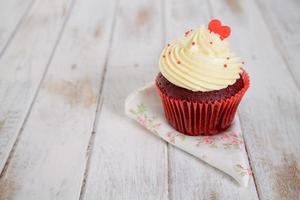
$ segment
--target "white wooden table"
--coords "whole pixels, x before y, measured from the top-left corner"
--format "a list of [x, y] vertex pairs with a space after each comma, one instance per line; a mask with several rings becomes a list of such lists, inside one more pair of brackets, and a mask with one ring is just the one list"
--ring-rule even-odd
[[[109, 0], [0, 0], [0, 199], [40, 200], [55, 199], [65, 200], [82, 199], [129, 199], [171, 199], [226, 199], [264, 199], [292, 200], [300, 198], [300, 15], [300, 3], [296, 0], [281, 1], [276, 0]], [[251, 87], [239, 108], [239, 116], [246, 145], [247, 155], [254, 174], [247, 189], [239, 187], [231, 178], [201, 161], [175, 148], [144, 130], [124, 115], [124, 100], [130, 92], [153, 80], [158, 71], [158, 56], [166, 43], [186, 30], [206, 23], [213, 17], [219, 18], [225, 23], [231, 25], [233, 32], [230, 40], [233, 47], [246, 61], [246, 69], [251, 75]]]

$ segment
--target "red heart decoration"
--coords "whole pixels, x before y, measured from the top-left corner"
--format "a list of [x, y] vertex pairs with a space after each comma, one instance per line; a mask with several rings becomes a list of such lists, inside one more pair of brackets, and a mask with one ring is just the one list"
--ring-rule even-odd
[[228, 26], [222, 26], [221, 22], [217, 19], [212, 19], [214, 20], [211, 20], [208, 26], [208, 29], [212, 32], [219, 34], [221, 39], [222, 39], [222, 40], [226, 38], [230, 35], [231, 31], [230, 27]]

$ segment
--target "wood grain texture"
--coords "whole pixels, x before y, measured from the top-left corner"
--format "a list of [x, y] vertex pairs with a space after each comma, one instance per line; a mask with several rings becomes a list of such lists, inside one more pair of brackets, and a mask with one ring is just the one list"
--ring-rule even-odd
[[[86, 153], [92, 132], [98, 94], [100, 88], [101, 76], [108, 47], [114, 9], [115, 1], [108, 2], [93, 0], [78, 1], [75, 6], [66, 26], [63, 35], [52, 60], [47, 74], [42, 84], [31, 111], [11, 158], [0, 180], [0, 189], [1, 199], [26, 199], [30, 200], [41, 199], [45, 200], [60, 199], [64, 200], [79, 199], [86, 161]], [[46, 10], [41, 8], [37, 11], [45, 15], [47, 11], [54, 13], [59, 13], [56, 8], [60, 8], [68, 2], [50, 0], [45, 6]], [[41, 18], [36, 12], [36, 17]], [[46, 29], [54, 29], [54, 26]], [[39, 44], [44, 42], [39, 40]]]
[[[258, 199], [255, 187], [252, 179], [250, 179], [248, 188], [239, 187], [237, 183], [228, 176], [207, 164], [170, 145], [169, 146], [169, 177], [170, 199], [204, 199], [202, 200], [213, 199]], [[210, 11], [209, 6], [206, 1], [190, 1], [187, 3], [184, 1], [174, 1], [168, 0], [166, 6], [166, 29], [167, 27], [166, 37], [168, 41], [172, 40], [177, 37], [183, 35], [185, 31], [198, 27], [203, 24], [207, 24], [210, 19]], [[246, 152], [244, 157], [247, 157]]]
[[167, 151], [165, 142], [156, 137], [125, 116], [124, 109], [124, 102], [129, 93], [143, 86], [147, 83], [154, 80], [157, 70], [157, 59], [162, 47], [162, 9], [160, 0], [151, 1], [143, 0], [129, 0], [120, 2], [118, 9], [112, 44], [107, 67], [107, 73], [105, 77], [105, 82], [101, 98], [102, 103], [100, 116], [97, 122], [95, 137], [88, 176], [86, 184], [86, 191], [83, 196], [83, 199], [126, 199], [130, 200], [139, 199], [167, 199], [167, 170], [166, 155]]
[[278, 49], [273, 42], [271, 33], [261, 14], [253, 1], [234, 1], [240, 6], [240, 11], [236, 12], [231, 5], [223, 1], [210, 1], [214, 17], [223, 19], [224, 23], [230, 24], [233, 29], [231, 40], [233, 44], [246, 62], [245, 67], [249, 71], [251, 79], [251, 86], [249, 91], [240, 106], [240, 117], [245, 138], [256, 181], [260, 199], [299, 199], [300, 189], [300, 154], [300, 137], [299, 133], [300, 129], [300, 93]]
[[0, 119], [1, 123], [0, 134], [0, 171], [2, 171], [4, 165], [22, 126], [43, 76], [46, 69], [53, 50], [57, 42], [58, 37], [66, 17], [66, 12], [69, 8], [70, 4], [70, 0], [56, 1], [52, 1], [48, 1], [36, 2], [32, 7], [28, 15], [24, 18], [23, 22], [10, 45], [6, 50], [0, 61]]
[[26, 15], [32, 4], [33, 0], [11, 0], [9, 1], [1, 1], [0, 6], [0, 20], [1, 18], [0, 25], [0, 59], [3, 54], [5, 50], [14, 36], [17, 31], [19, 27], [22, 23], [24, 18]]
[[[175, 0], [115, 0], [111, 1], [91, 0], [9, 0], [0, 2], [0, 173], [0, 199], [67, 199], [213, 199], [275, 199], [299, 199], [300, 189], [300, 71], [298, 66], [300, 49], [299, 36], [300, 4], [295, 0], [284, 1], [274, 0], [199, 0], [181, 1]], [[251, 77], [251, 86], [240, 106], [239, 115], [250, 160], [254, 171], [255, 183], [252, 178], [247, 188], [241, 188], [231, 178], [201, 161], [167, 144], [124, 116], [124, 101], [130, 92], [153, 80], [158, 71], [158, 58], [164, 44], [182, 34], [187, 30], [208, 22], [212, 17], [216, 17], [232, 27], [231, 43], [237, 54], [245, 59], [245, 66]]]
[[300, 61], [300, 24], [300, 2], [296, 0], [291, 0], [285, 1], [283, 6], [282, 1], [276, 0], [268, 0], [264, 1], [260, 0], [257, 0], [258, 6], [263, 14], [265, 21], [266, 26], [268, 27], [276, 46], [280, 51], [294, 78], [298, 85], [298, 88], [300, 88], [300, 69], [299, 65]]

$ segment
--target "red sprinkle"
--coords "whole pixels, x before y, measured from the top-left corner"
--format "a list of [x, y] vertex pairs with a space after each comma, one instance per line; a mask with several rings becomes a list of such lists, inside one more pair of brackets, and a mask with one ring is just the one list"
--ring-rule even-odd
[[192, 45], [195, 45], [195, 42], [192, 42]]
[[190, 31], [186, 31], [185, 33], [185, 37], [188, 36], [188, 35]]
[[227, 64], [224, 64], [224, 67], [227, 68]]
[[181, 64], [181, 62], [179, 61], [177, 61], [177, 64]]

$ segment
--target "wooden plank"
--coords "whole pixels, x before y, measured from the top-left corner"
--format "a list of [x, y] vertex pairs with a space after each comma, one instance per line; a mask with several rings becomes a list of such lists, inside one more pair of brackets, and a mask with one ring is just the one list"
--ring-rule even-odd
[[33, 0], [11, 0], [9, 1], [1, 1], [0, 4], [0, 20], [1, 18], [0, 27], [0, 57], [2, 56], [5, 50], [17, 31], [23, 21], [23, 19], [26, 15], [31, 7]]
[[276, 46], [280, 51], [283, 56], [284, 60], [289, 67], [294, 78], [298, 85], [298, 88], [300, 88], [300, 70], [299, 66], [300, 60], [299, 53], [300, 55], [300, 13], [300, 6], [299, 1], [291, 0], [283, 2], [278, 0], [266, 1], [258, 0], [258, 7], [262, 12], [266, 22], [265, 24], [269, 29], [273, 37]]
[[[0, 180], [0, 189], [1, 199], [61, 199], [66, 200], [79, 198], [86, 160], [86, 152], [92, 132], [93, 124], [104, 63], [108, 47], [115, 5], [115, 1], [108, 1], [87, 0], [76, 3], [57, 49], [49, 67], [48, 72], [42, 84], [31, 111], [11, 158]], [[41, 14], [33, 14], [39, 18], [51, 12], [58, 14], [61, 7], [67, 2], [52, 0], [48, 2], [43, 1], [43, 6], [38, 6], [36, 12]], [[47, 31], [55, 29], [56, 15], [49, 19], [53, 26], [45, 27]], [[44, 44], [42, 40], [35, 43]], [[35, 52], [35, 56], [40, 55]]]
[[48, 65], [49, 59], [52, 55], [55, 46], [70, 6], [70, 0], [56, 1], [52, 1], [48, 0], [35, 2], [28, 15], [24, 18], [23, 22], [11, 43], [0, 60], [0, 125], [0, 172], [1, 172], [22, 126], [43, 76]]
[[[258, 199], [254, 183], [251, 177], [248, 188], [240, 187], [233, 179], [203, 162], [172, 146], [169, 146], [169, 165], [170, 199], [236, 199]], [[211, 17], [209, 6], [206, 1], [201, 1], [195, 0], [186, 2], [184, 1], [179, 2], [174, 0], [172, 1], [167, 1], [166, 8], [166, 16], [167, 40], [170, 41], [177, 37], [183, 35], [186, 30], [199, 27], [201, 25], [205, 25], [210, 21]], [[244, 157], [247, 157], [246, 152]]]
[[246, 141], [250, 158], [254, 172], [255, 178], [260, 199], [299, 199], [300, 189], [300, 137], [299, 133], [300, 129], [300, 93], [293, 79], [287, 66], [274, 43], [267, 26], [262, 17], [264, 13], [260, 13], [253, 1], [246, 1], [211, 1], [214, 16], [223, 19], [225, 23], [229, 24], [234, 27], [232, 36], [234, 45], [245, 59], [246, 63], [246, 68], [249, 72], [251, 77], [251, 87], [240, 107], [240, 117], [244, 134]]
[[149, 1], [145, 0], [129, 0], [125, 1], [120, 1], [113, 38], [111, 51], [110, 51], [105, 82], [102, 95], [102, 101], [101, 112], [97, 123], [93, 151], [91, 156], [90, 165], [86, 182], [86, 189], [83, 195], [83, 199], [167, 199], [167, 163], [166, 156], [167, 151], [165, 142], [154, 136], [150, 133], [131, 120], [125, 117], [124, 110], [124, 102], [126, 97], [133, 91], [149, 82], [154, 80], [158, 68], [157, 64], [162, 45], [162, 9], [160, 0]]

